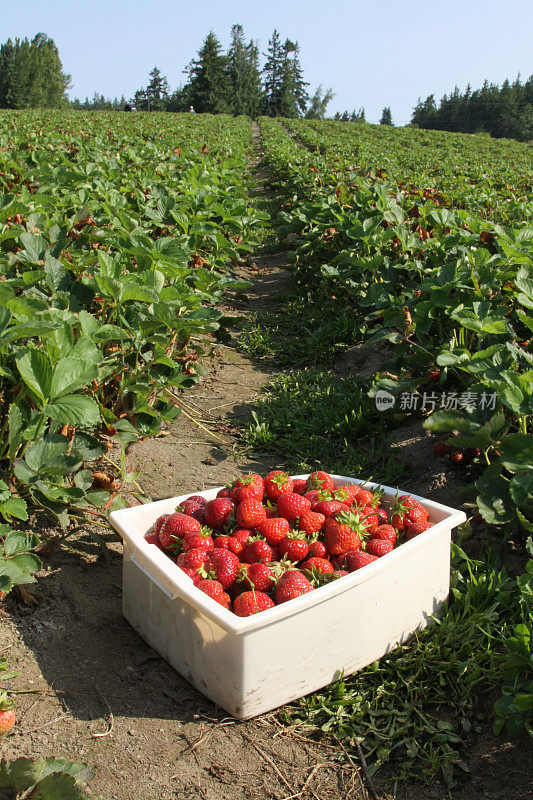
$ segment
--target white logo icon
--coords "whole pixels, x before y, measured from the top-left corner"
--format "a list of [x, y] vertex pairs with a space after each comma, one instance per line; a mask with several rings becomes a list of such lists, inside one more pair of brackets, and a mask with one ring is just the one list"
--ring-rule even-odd
[[375, 396], [375, 404], [378, 411], [385, 411], [391, 408], [395, 405], [395, 397], [388, 392], [383, 390], [378, 390]]

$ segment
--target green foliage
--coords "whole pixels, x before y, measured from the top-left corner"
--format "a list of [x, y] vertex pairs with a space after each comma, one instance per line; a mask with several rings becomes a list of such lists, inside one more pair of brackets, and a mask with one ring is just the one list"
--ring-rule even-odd
[[62, 105], [66, 99], [66, 93], [70, 84], [70, 76], [64, 73], [57, 48], [53, 40], [43, 33], [39, 33], [31, 40], [9, 39], [0, 48], [0, 108], [20, 109], [25, 108], [52, 108]]
[[470, 133], [486, 132], [498, 138], [503, 137], [512, 138], [526, 142], [533, 138], [533, 75], [522, 85], [519, 75], [512, 85], [506, 79], [501, 87], [485, 81], [481, 89], [472, 91], [470, 84], [462, 95], [457, 86], [449, 96], [444, 95], [441, 100], [438, 109], [432, 94], [423, 103], [420, 99], [412, 114], [412, 124], [421, 128]]
[[121, 445], [158, 431], [162, 423], [178, 416], [174, 394], [196, 384], [203, 370], [195, 364], [210, 335], [222, 333], [223, 315], [216, 307], [227, 292], [240, 291], [247, 285], [232, 276], [232, 265], [250, 251], [264, 216], [249, 207], [244, 180], [251, 123], [245, 119], [185, 117], [164, 121], [159, 115], [113, 118], [109, 115], [19, 114], [5, 111], [0, 117], [0, 184], [4, 190], [0, 207], [0, 408], [0, 470], [10, 491], [0, 486], [0, 513], [6, 519], [26, 519], [26, 505], [46, 511], [66, 527], [71, 512], [82, 517], [89, 506], [105, 507], [113, 500], [109, 493], [92, 491], [92, 472], [87, 465], [106, 454], [101, 434], [115, 435]]
[[35, 582], [35, 575], [41, 568], [41, 561], [33, 552], [40, 542], [36, 534], [30, 534], [11, 529], [9, 525], [0, 524], [0, 598], [4, 597], [17, 585]]
[[502, 696], [495, 704], [494, 708], [496, 716], [494, 731], [497, 735], [504, 730], [511, 736], [516, 736], [526, 732], [533, 737], [533, 542], [530, 536], [528, 543], [530, 557], [525, 572], [517, 580], [519, 614], [521, 618], [504, 641], [505, 651], [501, 658], [503, 683]]
[[95, 770], [85, 765], [54, 758], [41, 758], [34, 760], [22, 757], [12, 761], [8, 761], [3, 758], [0, 762], [0, 789], [10, 790], [13, 800], [80, 800], [97, 800], [88, 790], [88, 783], [94, 779]]
[[469, 771], [465, 759], [472, 733], [478, 731], [481, 720], [480, 706], [483, 696], [499, 681], [499, 659], [507, 638], [519, 618], [518, 606], [515, 601], [516, 582], [487, 557], [487, 561], [471, 561], [455, 546], [450, 599], [439, 619], [434, 619], [429, 627], [415, 635], [412, 640], [356, 674], [302, 700], [288, 712], [291, 721], [299, 720], [342, 738], [349, 747], [357, 737], [373, 770], [389, 760], [397, 776], [432, 780], [439, 772], [449, 787], [454, 785], [454, 770]]

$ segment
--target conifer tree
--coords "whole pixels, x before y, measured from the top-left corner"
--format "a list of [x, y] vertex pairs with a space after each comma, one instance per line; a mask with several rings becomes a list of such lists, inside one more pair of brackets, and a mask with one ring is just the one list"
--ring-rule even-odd
[[185, 70], [190, 79], [190, 99], [195, 111], [199, 113], [230, 113], [230, 86], [227, 65], [227, 57], [222, 54], [221, 45], [214, 33], [210, 31], [198, 53], [198, 58], [191, 61]]
[[259, 110], [261, 99], [261, 85], [259, 65], [258, 60], [259, 52], [256, 44], [252, 41], [246, 44], [244, 38], [244, 31], [241, 25], [232, 25], [231, 34], [231, 44], [228, 53], [228, 72], [231, 89], [231, 110], [236, 115], [244, 114], [254, 118]]
[[150, 80], [146, 89], [146, 93], [149, 109], [151, 111], [162, 111], [165, 109], [169, 99], [169, 86], [167, 78], [163, 76], [158, 68], [155, 66], [149, 74]]
[[381, 119], [380, 120], [380, 124], [382, 125], [386, 125], [393, 126], [391, 111], [390, 107], [384, 107], [382, 113]]

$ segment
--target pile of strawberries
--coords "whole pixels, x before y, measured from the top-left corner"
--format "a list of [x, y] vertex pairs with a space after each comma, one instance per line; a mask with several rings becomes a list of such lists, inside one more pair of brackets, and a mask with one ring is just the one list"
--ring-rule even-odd
[[397, 497], [389, 511], [381, 506], [381, 495], [354, 484], [335, 486], [330, 474], [318, 470], [305, 479], [294, 479], [281, 470], [273, 470], [264, 479], [258, 474], [246, 474], [219, 491], [216, 498], [209, 501], [198, 495], [190, 496], [178, 506], [175, 513], [162, 515], [145, 538], [165, 552], [193, 581], [195, 586], [236, 615], [245, 617], [294, 599], [322, 585], [363, 567], [389, 553], [404, 540], [410, 539], [431, 527], [426, 509], [410, 496]]

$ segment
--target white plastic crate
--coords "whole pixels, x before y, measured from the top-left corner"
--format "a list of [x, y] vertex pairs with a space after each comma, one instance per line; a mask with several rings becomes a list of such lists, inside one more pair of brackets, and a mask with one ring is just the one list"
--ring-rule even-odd
[[[189, 682], [224, 710], [240, 719], [252, 718], [305, 695], [366, 666], [409, 638], [414, 631], [425, 627], [430, 617], [438, 613], [449, 592], [451, 530], [467, 519], [463, 512], [411, 495], [428, 509], [433, 527], [365, 567], [287, 603], [246, 618], [239, 618], [194, 587], [191, 579], [158, 548], [143, 539], [159, 515], [173, 512], [179, 503], [194, 493], [212, 500], [219, 488], [201, 492], [191, 490], [188, 494], [110, 513], [110, 520], [124, 540], [123, 569], [123, 614], [136, 631]], [[385, 507], [396, 496], [397, 490], [382, 486]], [[335, 484], [364, 482], [347, 477], [333, 476]], [[377, 489], [379, 485], [365, 482], [365, 489]]]

